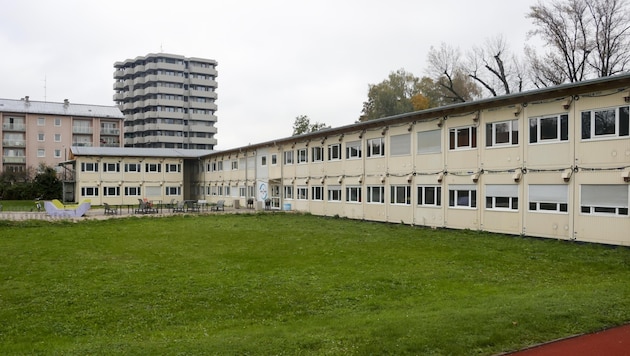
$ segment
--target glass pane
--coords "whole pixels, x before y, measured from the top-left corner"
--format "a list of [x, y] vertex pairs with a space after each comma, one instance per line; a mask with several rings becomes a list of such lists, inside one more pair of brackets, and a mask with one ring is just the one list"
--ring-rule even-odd
[[551, 211], [556, 211], [557, 209], [557, 203], [539, 203], [540, 210]]
[[426, 194], [425, 198], [426, 200], [426, 204], [431, 205], [435, 205], [435, 188], [433, 187], [426, 187], [425, 189]]
[[424, 204], [423, 197], [423, 189], [422, 187], [418, 187], [417, 190], [417, 203], [418, 205], [422, 205]]
[[469, 191], [465, 190], [458, 190], [457, 193], [457, 206], [469, 206]]
[[510, 206], [510, 198], [506, 197], [497, 197], [495, 198], [496, 204], [495, 208], [509, 208]]
[[615, 114], [615, 110], [604, 110], [602, 111], [597, 111], [594, 113], [595, 129], [595, 135], [611, 135], [616, 133], [615, 120], [616, 122]]
[[532, 143], [536, 143], [537, 141], [537, 119], [530, 119], [529, 122], [529, 129], [530, 127], [529, 134], [529, 142]]
[[496, 144], [501, 144], [510, 143], [510, 127], [509, 123], [499, 123], [495, 124], [495, 134], [496, 132], [495, 140]]
[[470, 144], [469, 129], [468, 128], [464, 129], [457, 130], [457, 146], [460, 147], [466, 147], [470, 146]]
[[558, 138], [558, 125], [557, 118], [553, 117], [554, 118], [544, 118], [540, 119], [540, 126], [541, 124], [540, 132], [540, 136], [541, 140], [549, 140]]

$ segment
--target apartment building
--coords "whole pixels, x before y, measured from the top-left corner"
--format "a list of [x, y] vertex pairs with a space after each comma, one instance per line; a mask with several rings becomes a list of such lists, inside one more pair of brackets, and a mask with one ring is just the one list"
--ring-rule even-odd
[[161, 148], [194, 149], [211, 150], [216, 144], [216, 114], [217, 62], [209, 59], [195, 58], [188, 58], [179, 55], [158, 53], [114, 63], [115, 94], [113, 98], [125, 116], [124, 125], [124, 147]]
[[36, 168], [41, 164], [55, 167], [69, 156], [68, 149], [73, 146], [94, 147], [120, 147], [122, 140], [122, 134], [121, 127], [124, 117], [117, 107], [78, 104], [70, 103], [67, 99], [63, 103], [34, 101], [27, 96], [20, 100], [0, 99], [0, 118], [2, 122], [2, 127], [0, 132], [2, 139], [2, 161], [1, 171], [24, 171], [29, 167]]
[[[309, 133], [207, 154], [199, 157], [183, 175], [185, 197], [213, 202], [224, 199], [228, 205], [244, 206], [249, 199], [254, 199], [258, 208], [266, 204], [272, 209], [295, 210], [319, 215], [443, 228], [468, 229], [510, 234], [630, 246], [630, 73], [431, 109]], [[75, 157], [77, 166], [98, 157], [86, 155]]]

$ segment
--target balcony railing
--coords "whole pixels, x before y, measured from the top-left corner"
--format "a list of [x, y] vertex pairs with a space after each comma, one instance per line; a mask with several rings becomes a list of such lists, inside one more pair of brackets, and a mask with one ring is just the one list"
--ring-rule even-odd
[[81, 147], [91, 147], [94, 145], [90, 142], [74, 142], [73, 141], [72, 146]]
[[120, 129], [116, 128], [101, 128], [101, 134], [104, 135], [119, 135], [120, 133]]
[[3, 146], [8, 147], [24, 147], [26, 142], [25, 140], [15, 140], [7, 139], [2, 141]]
[[76, 126], [74, 127], [73, 128], [73, 133], [82, 134], [91, 134], [93, 133], [93, 129], [92, 127], [88, 127]]
[[2, 125], [4, 131], [25, 131], [26, 127], [26, 125], [25, 124], [9, 123], [3, 123], [3, 127]]
[[26, 162], [26, 157], [20, 156], [3, 156], [3, 163], [12, 163], [25, 164]]

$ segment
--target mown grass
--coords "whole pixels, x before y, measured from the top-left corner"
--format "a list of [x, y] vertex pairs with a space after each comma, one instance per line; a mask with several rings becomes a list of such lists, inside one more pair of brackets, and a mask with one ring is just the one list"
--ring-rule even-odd
[[176, 216], [164, 218], [132, 218], [80, 222], [0, 222], [0, 354], [288, 354], [361, 355], [365, 354], [490, 355], [569, 335], [602, 329], [630, 321], [630, 249], [505, 236], [466, 231], [432, 230], [395, 225], [291, 214]]

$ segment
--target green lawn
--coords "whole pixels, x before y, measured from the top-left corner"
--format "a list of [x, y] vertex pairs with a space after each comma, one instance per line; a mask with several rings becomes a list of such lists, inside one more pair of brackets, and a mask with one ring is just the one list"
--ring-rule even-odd
[[367, 354], [490, 355], [569, 335], [602, 329], [630, 321], [630, 249], [460, 231], [434, 230], [395, 225], [280, 213], [274, 214], [187, 216], [131, 218], [79, 222], [0, 222], [0, 354], [212, 354], [363, 355]]

